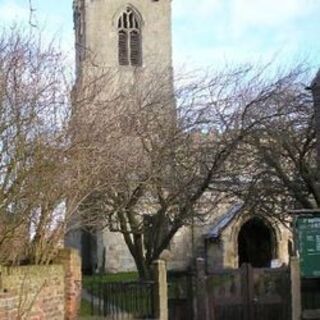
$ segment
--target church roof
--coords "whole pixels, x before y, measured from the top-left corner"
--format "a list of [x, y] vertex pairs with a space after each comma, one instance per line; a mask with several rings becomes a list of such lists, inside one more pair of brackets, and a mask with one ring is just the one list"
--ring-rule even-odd
[[231, 223], [234, 218], [240, 214], [243, 207], [243, 203], [237, 203], [234, 205], [215, 222], [210, 230], [207, 234], [206, 237], [208, 239], [218, 239], [221, 234], [222, 231]]

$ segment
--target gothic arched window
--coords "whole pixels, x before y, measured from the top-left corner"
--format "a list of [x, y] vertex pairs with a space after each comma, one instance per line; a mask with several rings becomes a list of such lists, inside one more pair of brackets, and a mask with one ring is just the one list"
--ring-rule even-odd
[[121, 65], [142, 66], [142, 54], [141, 31], [141, 22], [137, 14], [133, 10], [131, 7], [127, 7], [125, 11], [121, 14], [118, 20], [118, 56], [119, 64]]

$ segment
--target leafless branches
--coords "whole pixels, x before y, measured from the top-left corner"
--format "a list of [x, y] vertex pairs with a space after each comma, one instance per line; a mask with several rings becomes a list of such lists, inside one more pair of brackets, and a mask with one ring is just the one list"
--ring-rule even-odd
[[294, 208], [314, 208], [319, 206], [319, 174], [316, 168], [315, 143], [314, 108], [310, 94], [306, 92], [304, 83], [307, 76], [306, 70], [300, 66], [294, 69], [284, 77], [280, 78], [277, 82], [277, 91], [261, 109], [254, 116], [259, 125], [255, 127], [234, 152], [232, 157], [239, 165], [234, 167], [234, 174], [230, 181], [229, 190], [233, 190], [237, 196], [243, 199], [251, 210], [257, 213], [271, 215], [284, 220], [287, 210]]
[[302, 89], [299, 69], [272, 78], [268, 74], [268, 69], [245, 66], [203, 76], [195, 75], [177, 77], [174, 91], [168, 70], [150, 76], [137, 72], [125, 78], [121, 74], [92, 66], [85, 68], [72, 91], [70, 102], [70, 79], [66, 73], [62, 56], [52, 46], [44, 47], [38, 38], [13, 30], [11, 34], [3, 35], [0, 40], [0, 146], [1, 150], [0, 169], [0, 263], [13, 263], [25, 258], [37, 263], [47, 263], [51, 261], [66, 231], [79, 227], [100, 231], [107, 227], [114, 231], [121, 232], [142, 277], [147, 277], [150, 264], [161, 254], [181, 227], [194, 222], [203, 222], [212, 217], [213, 209], [223, 202], [234, 201], [239, 198], [245, 201], [249, 207], [265, 212], [280, 212], [290, 203], [296, 203], [308, 209], [319, 203], [318, 174], [314, 169], [314, 116], [310, 98]]
[[51, 46], [46, 46], [41, 43], [41, 37], [36, 34], [25, 33], [14, 27], [10, 33], [5, 33], [0, 36], [0, 146], [1, 153], [0, 166], [0, 218], [1, 222], [0, 231], [0, 263], [20, 263], [21, 259], [27, 259], [37, 263], [45, 263], [49, 262], [59, 242], [63, 239], [64, 225], [64, 212], [61, 208], [66, 198], [65, 172], [66, 162], [66, 151], [68, 147], [68, 135], [67, 126], [70, 113], [70, 105], [68, 100], [70, 87], [67, 79], [62, 55]]
[[[222, 201], [235, 201], [235, 195], [240, 196], [240, 192], [235, 192], [236, 182], [245, 180], [247, 172], [239, 168], [250, 168], [250, 177], [258, 167], [250, 164], [252, 155], [247, 144], [265, 125], [284, 113], [284, 108], [275, 108], [278, 101], [290, 100], [291, 83], [296, 77], [295, 72], [271, 79], [263, 68], [259, 69], [246, 66], [208, 76], [194, 77], [192, 82], [184, 77], [177, 79], [176, 92], [172, 91], [171, 83], [165, 73], [151, 77], [136, 78], [133, 86], [125, 82], [108, 83], [107, 90], [101, 90], [101, 94], [96, 95], [88, 111], [85, 107], [78, 110], [76, 139], [80, 142], [77, 150], [95, 178], [95, 192], [88, 197], [81, 207], [83, 223], [94, 230], [108, 228], [122, 233], [142, 277], [148, 276], [148, 266], [168, 247], [171, 240], [180, 228], [194, 220], [205, 221], [214, 208]], [[84, 110], [87, 116], [83, 118]]]

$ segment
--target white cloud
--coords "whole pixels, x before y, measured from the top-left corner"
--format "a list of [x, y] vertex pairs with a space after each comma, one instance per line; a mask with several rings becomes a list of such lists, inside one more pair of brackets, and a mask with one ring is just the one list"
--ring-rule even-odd
[[312, 42], [316, 37], [316, 31], [313, 35], [310, 31], [315, 30], [319, 24], [316, 15], [320, 8], [320, 0], [187, 0], [173, 0], [174, 32], [174, 60], [175, 64], [210, 65], [233, 61], [243, 62], [252, 61], [268, 61], [275, 57], [285, 63], [292, 58], [312, 54], [316, 56], [315, 52], [319, 46], [317, 40], [312, 47]]
[[29, 28], [30, 17], [32, 24], [37, 26], [37, 30], [41, 33], [41, 39], [44, 45], [48, 44], [52, 42], [59, 47], [60, 50], [66, 54], [69, 65], [73, 65], [74, 59], [74, 41], [72, 25], [72, 12], [67, 12], [71, 15], [67, 16], [60, 15], [51, 8], [49, 4], [47, 5], [42, 2], [44, 0], [32, 0], [32, 6], [34, 10], [31, 19], [29, 4], [27, 0], [24, 0], [20, 2], [16, 0], [0, 0], [0, 28], [2, 27], [6, 28], [16, 24], [20, 27]]
[[176, 0], [174, 1], [173, 2], [173, 14], [174, 18], [184, 18], [188, 16], [195, 20], [208, 17], [213, 15], [218, 6], [221, 4], [221, 0], [198, 0], [194, 1], [190, 0], [186, 1], [182, 0]]
[[289, 24], [294, 22], [297, 18], [305, 16], [307, 14], [317, 6], [319, 9], [319, 4], [314, 0], [233, 0], [230, 5], [231, 13], [231, 23], [233, 32], [239, 35], [251, 29], [263, 27], [274, 28], [281, 26], [286, 26]]
[[1, 24], [7, 23], [6, 24], [15, 22], [18, 23], [28, 21], [29, 17], [29, 9], [24, 6], [18, 5], [16, 2], [7, 0], [9, 1], [4, 2], [0, 4], [0, 18]]

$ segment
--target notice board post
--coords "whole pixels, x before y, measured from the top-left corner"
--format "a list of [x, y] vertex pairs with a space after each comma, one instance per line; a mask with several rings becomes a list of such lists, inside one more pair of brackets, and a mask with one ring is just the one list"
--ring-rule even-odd
[[320, 283], [320, 209], [304, 209], [291, 212], [295, 214], [293, 228], [294, 226], [294, 237], [296, 250], [299, 261], [301, 282], [302, 312], [302, 319], [320, 319], [320, 288], [318, 284]]
[[308, 216], [304, 215], [297, 217], [295, 229], [296, 229], [297, 244], [297, 248], [299, 253], [301, 274], [304, 278], [320, 278], [320, 214], [313, 214]]

